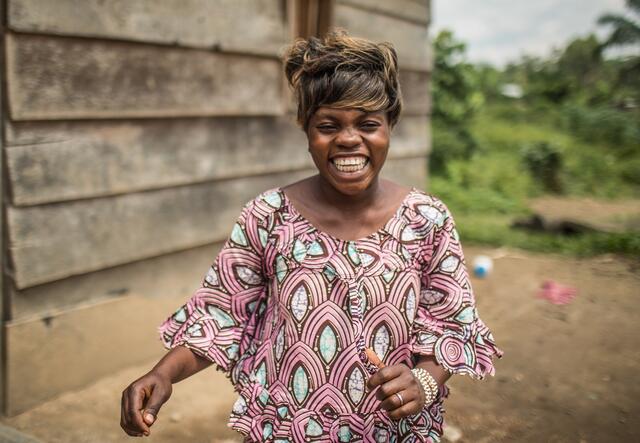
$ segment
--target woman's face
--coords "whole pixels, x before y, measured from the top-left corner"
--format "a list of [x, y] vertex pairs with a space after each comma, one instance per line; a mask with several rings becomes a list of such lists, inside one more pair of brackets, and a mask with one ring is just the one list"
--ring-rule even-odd
[[370, 113], [356, 109], [339, 109], [321, 106], [310, 119], [307, 132], [309, 150], [320, 175], [338, 191], [346, 195], [356, 195], [365, 190], [376, 181], [385, 161], [389, 147], [390, 133], [386, 112], [382, 111]]

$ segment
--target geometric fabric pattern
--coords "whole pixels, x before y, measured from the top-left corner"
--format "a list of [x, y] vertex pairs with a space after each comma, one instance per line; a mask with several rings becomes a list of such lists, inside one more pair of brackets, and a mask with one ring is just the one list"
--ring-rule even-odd
[[364, 350], [371, 346], [385, 363], [413, 366], [417, 355], [433, 355], [446, 370], [479, 378], [493, 373], [492, 356], [501, 356], [490, 331], [479, 318], [453, 219], [442, 201], [413, 188], [383, 228], [357, 241], [344, 241], [318, 229], [298, 213], [281, 189], [266, 191], [245, 206], [222, 250], [192, 298], [159, 328], [165, 347], [185, 346], [211, 361], [229, 376], [239, 394], [232, 411], [229, 425], [246, 436], [248, 442], [372, 442], [439, 441], [443, 428], [442, 403], [448, 392], [443, 386], [435, 402], [415, 416], [393, 422], [381, 408], [374, 391], [367, 391], [366, 380], [377, 369], [367, 362]]

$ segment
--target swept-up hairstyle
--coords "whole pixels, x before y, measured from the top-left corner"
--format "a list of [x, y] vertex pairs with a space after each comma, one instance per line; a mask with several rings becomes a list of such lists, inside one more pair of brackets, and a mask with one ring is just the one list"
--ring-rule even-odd
[[356, 108], [367, 112], [386, 111], [390, 126], [393, 127], [398, 120], [403, 105], [398, 77], [397, 54], [391, 43], [375, 43], [364, 39], [351, 37], [345, 31], [333, 31], [321, 39], [313, 37], [296, 41], [285, 54], [285, 72], [289, 83], [296, 95], [298, 106], [297, 119], [302, 128], [307, 132], [309, 120], [320, 106], [329, 106], [335, 108]]

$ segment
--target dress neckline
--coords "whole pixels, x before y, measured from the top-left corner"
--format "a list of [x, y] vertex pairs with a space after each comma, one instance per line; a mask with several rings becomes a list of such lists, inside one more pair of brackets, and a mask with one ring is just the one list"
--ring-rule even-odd
[[303, 222], [311, 229], [329, 238], [342, 243], [357, 243], [369, 240], [376, 239], [380, 234], [387, 233], [391, 233], [390, 227], [396, 220], [400, 218], [408, 200], [412, 195], [418, 191], [415, 187], [411, 187], [402, 200], [390, 218], [379, 228], [373, 232], [357, 239], [347, 240], [336, 236], [324, 230], [320, 229], [298, 211], [293, 203], [281, 187], [277, 188], [277, 191], [282, 195], [285, 205], [289, 208], [289, 212], [296, 218]]

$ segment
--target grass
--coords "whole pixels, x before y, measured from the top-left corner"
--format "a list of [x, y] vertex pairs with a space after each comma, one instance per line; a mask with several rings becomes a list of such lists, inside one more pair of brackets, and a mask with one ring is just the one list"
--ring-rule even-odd
[[555, 253], [572, 256], [585, 257], [609, 253], [621, 254], [633, 257], [640, 257], [640, 233], [635, 232], [615, 233], [587, 233], [570, 236], [556, 234], [532, 232], [511, 228], [512, 216], [478, 215], [461, 214], [455, 216], [458, 230], [465, 245], [470, 244], [496, 246], [496, 247], [505, 246], [544, 253]]
[[[564, 129], [559, 119], [563, 118], [557, 110], [541, 113], [529, 112], [525, 109], [489, 105], [471, 123], [471, 132], [478, 145], [475, 154], [468, 160], [451, 159], [446, 162], [446, 171], [431, 175], [430, 191], [445, 201], [455, 217], [463, 242], [496, 246], [509, 246], [538, 252], [557, 253], [576, 256], [591, 256], [606, 253], [614, 253], [640, 257], [640, 232], [612, 233], [587, 233], [573, 236], [545, 233], [537, 233], [511, 228], [513, 220], [529, 213], [526, 200], [548, 192], [541, 177], [535, 177], [523, 159], [524, 148], [533, 144], [551, 146], [562, 158], [556, 177], [564, 196], [588, 196], [607, 199], [640, 196], [637, 180], [628, 180], [629, 168], [640, 163], [640, 151], [633, 147], [631, 157], [617, 155], [616, 148], [601, 141], [588, 142]], [[434, 146], [439, 141], [438, 127], [434, 126]]]
[[[637, 144], [630, 149], [623, 149], [618, 145], [596, 140], [589, 142], [571, 133], [564, 127], [562, 114], [556, 110], [540, 113], [511, 107], [495, 106], [489, 106], [472, 121], [471, 131], [480, 145], [479, 153], [482, 156], [500, 152], [518, 160], [523, 148], [532, 143], [546, 143], [558, 148], [562, 157], [562, 166], [560, 174], [564, 194], [608, 198], [637, 197], [639, 189], [637, 181], [628, 180], [640, 172], [640, 153]], [[510, 109], [512, 114], [508, 114], [506, 109]]]

